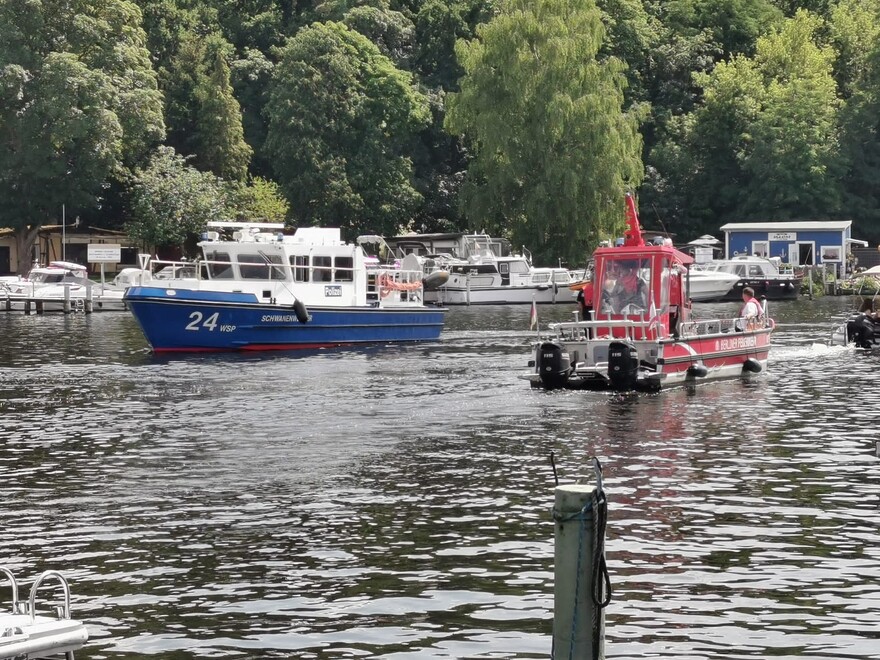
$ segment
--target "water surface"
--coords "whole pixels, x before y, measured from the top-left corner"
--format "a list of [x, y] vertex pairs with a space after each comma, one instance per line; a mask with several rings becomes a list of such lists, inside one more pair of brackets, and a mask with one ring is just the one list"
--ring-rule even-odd
[[[525, 371], [530, 340], [527, 306], [453, 308], [440, 342], [306, 353], [153, 357], [132, 318], [123, 313], [31, 316], [0, 313], [0, 564], [10, 565], [26, 587], [40, 570], [59, 569], [72, 581], [74, 616], [86, 621], [92, 638], [76, 658], [122, 660], [141, 658], [549, 658], [553, 612], [553, 475], [548, 458], [554, 451], [562, 482], [590, 474], [589, 457], [601, 458], [610, 505], [606, 545], [614, 596], [607, 612], [606, 657], [880, 659], [880, 490], [876, 449], [880, 355], [824, 346], [834, 322], [854, 305], [847, 297], [774, 304], [778, 322], [768, 372], [749, 382], [735, 380], [647, 395], [535, 391], [516, 376]], [[570, 318], [571, 307], [540, 306], [540, 322]], [[698, 305], [702, 315], [733, 315], [736, 304]]]

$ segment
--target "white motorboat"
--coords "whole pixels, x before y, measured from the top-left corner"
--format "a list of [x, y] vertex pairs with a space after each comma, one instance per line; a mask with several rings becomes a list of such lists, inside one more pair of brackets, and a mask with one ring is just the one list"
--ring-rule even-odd
[[109, 285], [93, 282], [89, 279], [87, 268], [79, 264], [63, 261], [52, 261], [46, 266], [35, 266], [25, 278], [8, 278], [0, 282], [0, 297], [6, 304], [7, 309], [23, 309], [27, 306], [33, 305], [42, 311], [59, 311], [84, 309], [87, 301], [91, 301], [91, 310], [122, 311], [126, 308], [122, 298], [126, 287], [113, 284]]
[[689, 270], [688, 280], [690, 301], [698, 302], [722, 299], [741, 279], [738, 275], [717, 270], [705, 270], [694, 264]]
[[[84, 623], [71, 618], [70, 601], [70, 591], [67, 581], [59, 572], [50, 570], [43, 573], [36, 579], [32, 587], [27, 601], [18, 601], [18, 584], [11, 570], [0, 565], [0, 577], [5, 576], [10, 581], [12, 592], [11, 608], [7, 611], [0, 611], [0, 658], [28, 658], [45, 657], [64, 654], [72, 658], [74, 650], [81, 648], [88, 639], [88, 632]], [[53, 615], [37, 614], [35, 607], [38, 590], [47, 578], [55, 578], [60, 584], [64, 599], [62, 604], [56, 606]]]
[[418, 258], [426, 277], [437, 271], [448, 273], [445, 284], [425, 290], [425, 302], [448, 305], [493, 304], [517, 304], [571, 302], [571, 293], [567, 288], [571, 281], [568, 271], [562, 268], [533, 268], [530, 253], [524, 249], [521, 254], [512, 251], [509, 241], [484, 234], [466, 234], [455, 233], [409, 235], [385, 239], [401, 258], [411, 254]]

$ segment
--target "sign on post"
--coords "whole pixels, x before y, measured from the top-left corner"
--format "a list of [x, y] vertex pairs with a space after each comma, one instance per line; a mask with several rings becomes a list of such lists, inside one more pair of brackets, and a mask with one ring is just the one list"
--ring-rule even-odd
[[88, 244], [87, 249], [87, 260], [91, 263], [117, 263], [121, 261], [121, 244]]

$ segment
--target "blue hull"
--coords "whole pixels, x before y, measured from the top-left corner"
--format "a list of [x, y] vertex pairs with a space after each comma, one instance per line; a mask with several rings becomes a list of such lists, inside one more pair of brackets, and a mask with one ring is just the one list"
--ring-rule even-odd
[[377, 343], [425, 341], [440, 338], [446, 309], [423, 307], [382, 308], [376, 307], [316, 307], [308, 309], [311, 319], [304, 323], [299, 321], [293, 307], [260, 303], [250, 294], [181, 290], [171, 291], [156, 287], [132, 287], [126, 292], [125, 300], [155, 352], [188, 351], [285, 350]]

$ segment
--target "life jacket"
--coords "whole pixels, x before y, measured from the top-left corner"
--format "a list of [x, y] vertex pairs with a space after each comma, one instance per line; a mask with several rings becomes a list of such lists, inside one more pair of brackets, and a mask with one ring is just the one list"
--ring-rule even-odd
[[621, 277], [620, 283], [624, 291], [629, 294], [635, 293], [639, 288], [640, 280], [637, 274], [632, 272]]
[[763, 307], [758, 299], [753, 297], [746, 301], [740, 311], [740, 317], [746, 317], [746, 312], [749, 305], [753, 303], [756, 305], [758, 311], [754, 318], [759, 319], [763, 318]]

